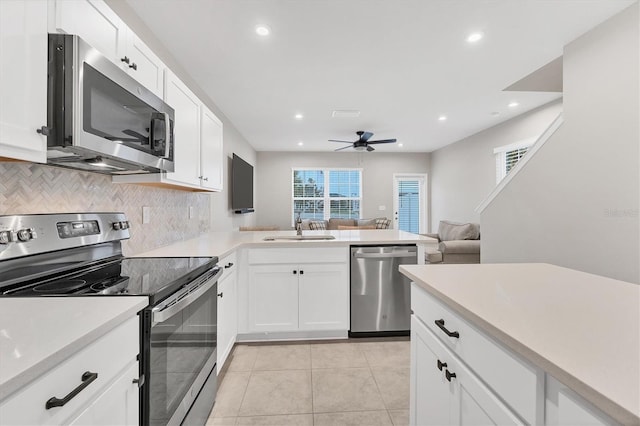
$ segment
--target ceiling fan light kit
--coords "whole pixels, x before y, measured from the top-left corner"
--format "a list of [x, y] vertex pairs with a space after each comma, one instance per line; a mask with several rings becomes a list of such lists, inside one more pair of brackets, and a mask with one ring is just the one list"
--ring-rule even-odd
[[375, 144], [394, 143], [398, 140], [394, 139], [390, 139], [370, 141], [369, 139], [373, 136], [373, 132], [360, 131], [355, 132], [360, 137], [357, 141], [329, 140], [331, 142], [347, 143], [352, 145], [337, 149], [334, 151], [339, 151], [347, 149], [352, 148], [357, 151], [366, 151], [370, 152], [376, 150], [370, 145]]

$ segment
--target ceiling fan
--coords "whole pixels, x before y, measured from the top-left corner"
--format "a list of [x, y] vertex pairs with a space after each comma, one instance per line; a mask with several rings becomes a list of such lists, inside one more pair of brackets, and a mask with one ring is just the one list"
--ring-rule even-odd
[[395, 143], [397, 139], [390, 139], [370, 141], [369, 140], [374, 134], [370, 132], [360, 131], [355, 132], [360, 137], [356, 142], [337, 140], [328, 140], [331, 142], [349, 143], [352, 146], [344, 146], [346, 147], [336, 149], [335, 151], [340, 151], [345, 149], [352, 148], [358, 151], [374, 151], [374, 148], [370, 145], [374, 144], [391, 143]]

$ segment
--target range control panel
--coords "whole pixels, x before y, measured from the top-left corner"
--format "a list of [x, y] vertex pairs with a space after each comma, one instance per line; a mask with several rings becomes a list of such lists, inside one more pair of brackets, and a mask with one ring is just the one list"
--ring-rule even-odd
[[123, 213], [65, 213], [61, 214], [45, 214], [0, 216], [0, 261], [7, 259], [89, 245], [126, 239], [130, 238], [130, 225]]

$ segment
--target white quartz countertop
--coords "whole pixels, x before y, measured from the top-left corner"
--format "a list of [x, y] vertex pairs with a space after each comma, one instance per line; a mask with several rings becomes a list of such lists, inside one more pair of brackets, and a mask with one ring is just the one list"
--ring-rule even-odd
[[640, 424], [640, 285], [616, 280], [547, 264], [477, 264], [472, 265], [402, 265], [399, 270], [422, 288], [439, 299], [463, 317], [572, 389], [606, 413], [623, 424]]
[[436, 239], [416, 234], [395, 230], [351, 230], [329, 231], [303, 231], [303, 235], [331, 235], [336, 238], [332, 240], [307, 240], [297, 241], [285, 240], [265, 241], [266, 237], [296, 236], [296, 230], [289, 231], [251, 231], [247, 232], [233, 231], [210, 232], [195, 238], [175, 243], [168, 246], [137, 254], [129, 255], [135, 257], [217, 256], [222, 257], [241, 247], [319, 247], [342, 246], [356, 244], [374, 245], [379, 244], [430, 244], [437, 245]]
[[137, 296], [89, 297], [43, 297], [21, 298], [0, 298], [0, 401], [44, 373], [138, 312], [148, 305], [148, 297]]

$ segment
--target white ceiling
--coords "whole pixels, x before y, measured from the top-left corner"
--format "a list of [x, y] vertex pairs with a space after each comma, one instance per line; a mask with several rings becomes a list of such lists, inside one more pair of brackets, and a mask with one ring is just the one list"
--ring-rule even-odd
[[[344, 146], [326, 139], [356, 140], [355, 130], [375, 132], [373, 139], [397, 138], [401, 144], [377, 145], [376, 152], [430, 152], [560, 97], [559, 93], [502, 91], [507, 87], [561, 55], [563, 46], [635, 1], [624, 0], [204, 0], [125, 0], [257, 151], [328, 151]], [[358, 118], [332, 118], [333, 109], [354, 109], [362, 111]], [[485, 37], [473, 46], [465, 41], [468, 33], [481, 30]], [[260, 37], [254, 31], [257, 24], [267, 24], [272, 30], [268, 37]], [[506, 105], [513, 101], [520, 103], [514, 109]], [[302, 120], [294, 119], [296, 112], [305, 115]], [[447, 121], [438, 121], [439, 115], [447, 115]]]

